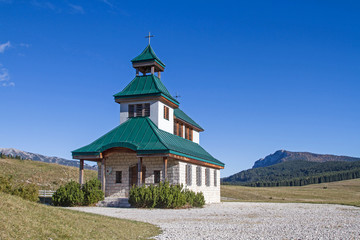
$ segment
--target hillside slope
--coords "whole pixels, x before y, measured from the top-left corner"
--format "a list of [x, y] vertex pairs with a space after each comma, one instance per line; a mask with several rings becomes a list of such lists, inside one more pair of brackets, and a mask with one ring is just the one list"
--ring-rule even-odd
[[[64, 166], [56, 164], [46, 163], [33, 161], [29, 160], [7, 159], [8, 158], [2, 159], [0, 157], [0, 176], [12, 176], [14, 182], [25, 183], [32, 183], [38, 185], [40, 189], [49, 190], [55, 190], [61, 185], [73, 180], [78, 182], [79, 178], [79, 169], [75, 167]], [[85, 181], [97, 177], [97, 171], [91, 170], [85, 170], [85, 175], [84, 173]]]
[[312, 162], [320, 162], [318, 163], [333, 161], [344, 161], [349, 162], [356, 161], [360, 161], [360, 158], [351, 157], [345, 156], [340, 156], [325, 154], [318, 154], [306, 152], [292, 152], [284, 150], [279, 150], [272, 154], [269, 155], [264, 158], [257, 160], [254, 165], [253, 168], [265, 167], [288, 161], [300, 160]]
[[[24, 151], [12, 148], [0, 148], [0, 153], [4, 155], [15, 157], [20, 157], [21, 159], [25, 159], [49, 163], [55, 163], [61, 165], [68, 166], [79, 167], [79, 161], [72, 160], [68, 160], [63, 158], [55, 157], [51, 157], [39, 154]], [[87, 164], [84, 164], [84, 168], [87, 169], [92, 170], [96, 170], [98, 166], [91, 166]]]
[[132, 221], [79, 212], [62, 208], [52, 207], [27, 201], [17, 197], [0, 192], [0, 239], [147, 239], [160, 233], [159, 228], [151, 224]]

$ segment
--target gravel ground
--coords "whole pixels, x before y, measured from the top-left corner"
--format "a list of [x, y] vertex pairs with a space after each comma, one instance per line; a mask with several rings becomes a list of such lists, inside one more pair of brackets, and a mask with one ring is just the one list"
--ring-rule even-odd
[[207, 205], [203, 208], [195, 209], [168, 210], [158, 209], [105, 208], [97, 207], [85, 207], [69, 208], [76, 210], [126, 219], [148, 222], [160, 226], [164, 232], [155, 239], [360, 239], [360, 208], [338, 205], [316, 204], [282, 203], [256, 203], [234, 202], [223, 203]]

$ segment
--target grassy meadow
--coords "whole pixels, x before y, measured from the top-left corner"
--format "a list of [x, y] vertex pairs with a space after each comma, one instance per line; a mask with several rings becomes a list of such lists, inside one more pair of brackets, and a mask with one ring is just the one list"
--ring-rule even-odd
[[241, 186], [221, 185], [221, 197], [225, 198], [225, 201], [263, 202], [283, 202], [290, 203], [288, 202], [301, 203], [323, 203], [338, 204], [351, 205], [360, 207], [360, 179], [355, 179], [351, 180], [347, 180], [335, 182], [309, 185], [298, 187], [247, 187]]
[[[39, 186], [39, 189], [48, 190], [56, 190], [60, 186], [70, 181], [70, 180], [79, 181], [79, 169], [75, 167], [72, 167], [49, 163], [38, 162], [36, 161], [26, 160], [10, 159], [6, 158], [4, 159], [0, 159], [0, 176], [12, 176], [15, 183], [31, 183]], [[86, 181], [97, 177], [97, 172], [93, 170], [85, 170], [84, 176]]]
[[154, 225], [133, 221], [125, 220], [98, 215], [80, 212], [61, 208], [53, 207], [27, 201], [15, 196], [10, 195], [0, 192], [0, 239], [147, 239], [160, 233], [160, 229]]

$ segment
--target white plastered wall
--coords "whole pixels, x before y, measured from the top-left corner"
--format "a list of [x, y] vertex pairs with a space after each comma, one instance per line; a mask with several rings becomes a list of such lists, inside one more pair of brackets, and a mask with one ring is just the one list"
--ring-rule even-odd
[[[121, 103], [120, 106], [120, 124], [121, 124], [128, 120], [128, 110], [129, 104], [135, 104], [150, 103], [150, 117], [149, 117], [158, 128], [165, 131], [173, 134], [174, 114], [173, 108], [159, 101], [139, 101], [137, 102], [125, 103]], [[169, 120], [165, 119], [164, 116], [164, 106], [167, 106], [169, 109]]]
[[[170, 133], [173, 134], [174, 126], [174, 109], [169, 106], [163, 103], [164, 102], [157, 101], [156, 103], [158, 107], [158, 112], [157, 110], [158, 115], [157, 119], [157, 123], [155, 123], [158, 127], [160, 129]], [[169, 109], [169, 120], [165, 119], [164, 116], [164, 106], [168, 107]]]
[[[220, 202], [220, 170], [213, 168], [209, 168], [210, 170], [210, 186], [206, 186], [205, 177], [205, 170], [207, 167], [200, 166], [201, 168], [201, 186], [197, 186], [196, 175], [196, 167], [198, 167], [198, 165], [186, 163], [184, 162], [179, 162], [179, 171], [180, 183], [182, 183], [186, 188], [195, 192], [203, 192], [205, 199], [206, 203], [216, 203]], [[186, 165], [188, 164], [192, 166], [192, 184], [187, 186], [186, 181]], [[214, 186], [214, 171], [218, 172], [216, 177], [217, 186]]]
[[200, 144], [200, 138], [199, 140], [200, 136], [199, 132], [198, 132], [194, 130], [193, 131], [193, 142]]

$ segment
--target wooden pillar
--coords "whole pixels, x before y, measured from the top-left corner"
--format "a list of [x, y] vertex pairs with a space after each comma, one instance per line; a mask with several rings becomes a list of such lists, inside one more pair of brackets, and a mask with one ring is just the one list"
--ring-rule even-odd
[[139, 76], [139, 71], [140, 70], [136, 69], [136, 76]]
[[151, 68], [151, 75], [154, 75], [155, 73], [155, 67], [153, 65]]
[[103, 157], [101, 164], [101, 184], [102, 190], [104, 193], [105, 195], [105, 187], [106, 183], [105, 174], [105, 160]]
[[161, 72], [159, 70], [158, 74], [158, 78], [161, 79]]
[[142, 177], [143, 179], [142, 172], [142, 157], [139, 157], [138, 160], [138, 186], [141, 186], [142, 184]]
[[80, 159], [79, 172], [79, 182], [81, 186], [84, 184], [84, 160], [82, 159]]
[[168, 177], [167, 170], [168, 166], [167, 168], [168, 162], [168, 157], [163, 157], [163, 179], [164, 183], [166, 181]]

